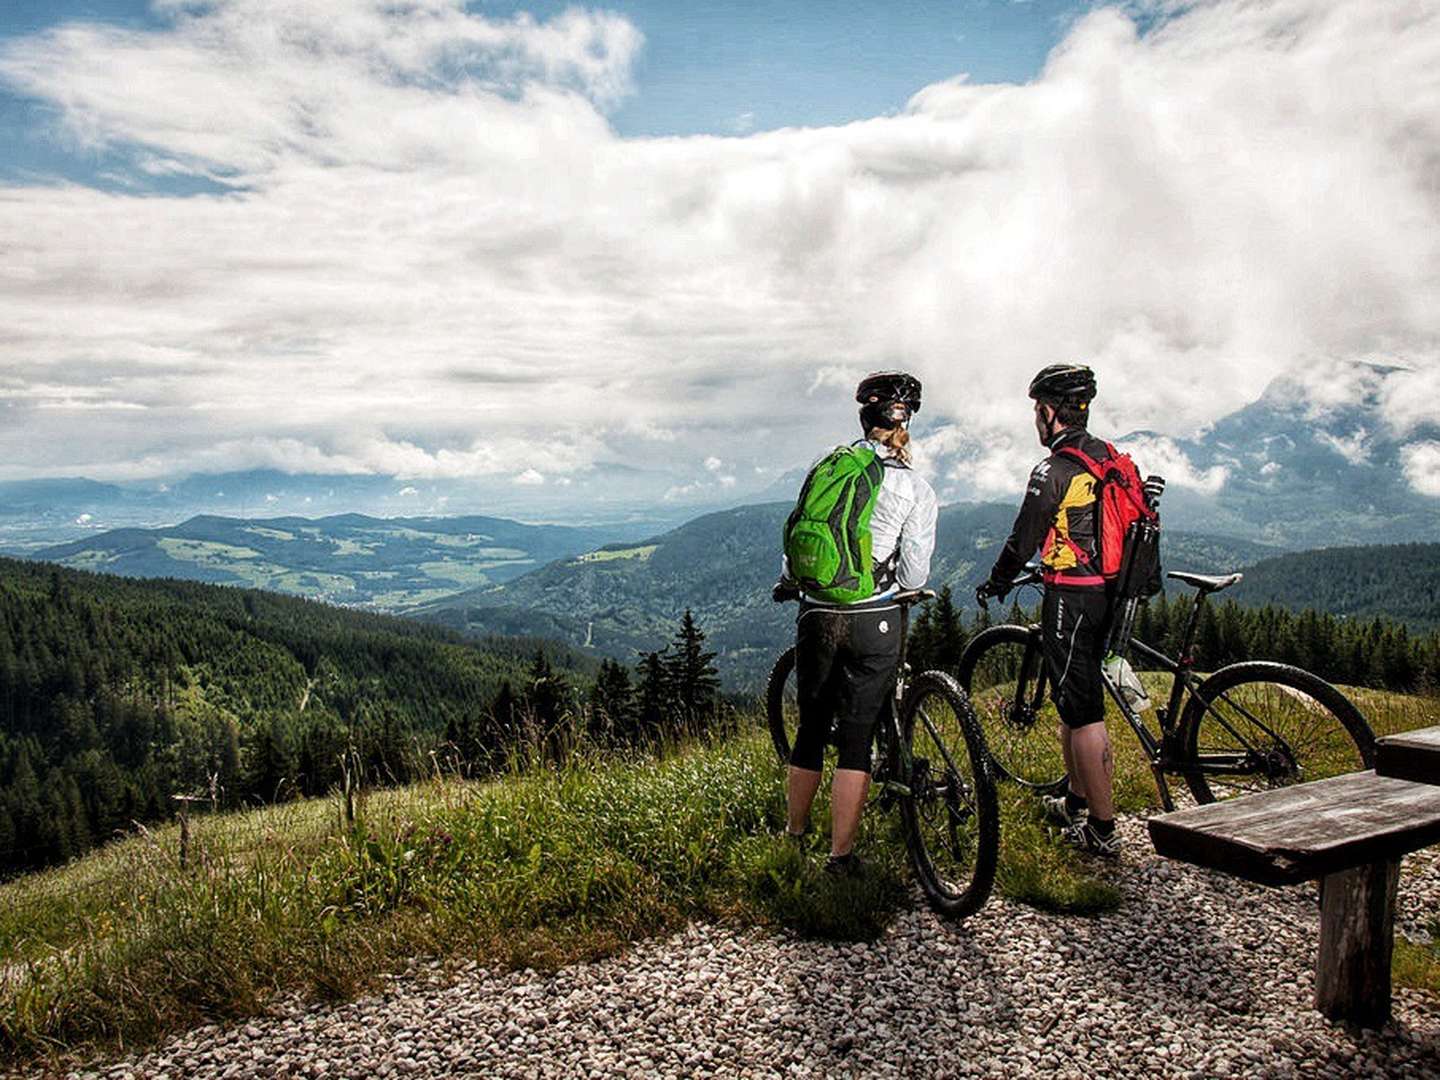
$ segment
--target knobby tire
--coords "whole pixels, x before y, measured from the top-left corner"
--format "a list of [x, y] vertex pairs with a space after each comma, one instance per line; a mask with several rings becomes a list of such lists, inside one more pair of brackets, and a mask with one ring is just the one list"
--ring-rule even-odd
[[[957, 669], [958, 683], [969, 696], [997, 776], [1042, 793], [1061, 789], [1067, 774], [1056, 728], [1058, 717], [1043, 679], [1044, 669], [1038, 630], [1016, 625], [988, 627], [970, 641], [962, 653]], [[1017, 677], [1023, 668], [1025, 675], [1024, 685], [1017, 685]]]
[[798, 722], [798, 708], [794, 695], [794, 683], [791, 678], [796, 663], [796, 648], [792, 646], [780, 654], [767, 680], [766, 703], [768, 725], [773, 744], [781, 764], [788, 765]]
[[999, 810], [993, 772], [980, 728], [967, 696], [951, 675], [928, 670], [917, 676], [908, 688], [901, 709], [901, 733], [912, 755], [912, 773], [906, 780], [911, 793], [899, 797], [902, 827], [914, 872], [931, 907], [947, 917], [962, 917], [979, 910], [991, 892], [997, 868], [999, 841]]

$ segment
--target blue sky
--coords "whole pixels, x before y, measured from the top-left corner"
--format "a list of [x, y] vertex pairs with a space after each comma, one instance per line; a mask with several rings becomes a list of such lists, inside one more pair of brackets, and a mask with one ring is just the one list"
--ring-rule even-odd
[[926, 405], [914, 431], [918, 461], [946, 497], [1011, 496], [1036, 452], [1023, 387], [1042, 365], [1084, 357], [1101, 375], [1095, 422], [1107, 433], [1157, 432], [1143, 460], [1177, 485], [1215, 491], [1225, 469], [1191, 469], [1179, 444], [1290, 375], [1322, 411], [1346, 400], [1369, 362], [1395, 369], [1369, 430], [1345, 433], [1347, 452], [1363, 457], [1369, 437], [1408, 443], [1405, 481], [1440, 496], [1440, 445], [1421, 434], [1440, 419], [1440, 4], [1426, 0], [1131, 0], [1113, 4], [960, 0], [950, 3], [467, 5], [452, 0], [156, 0], [186, 17], [159, 17], [136, 3], [9, 1], [0, 22], [0, 479], [71, 475], [149, 483], [200, 472], [259, 469], [471, 485], [499, 507], [621, 476], [656, 500], [696, 504], [754, 497], [854, 426], [852, 386], [869, 369], [904, 366], [925, 380]]
[[[599, 5], [629, 18], [646, 38], [634, 67], [634, 92], [609, 110], [609, 118], [620, 136], [731, 135], [759, 129], [840, 124], [897, 112], [921, 88], [965, 72], [974, 82], [1023, 82], [1037, 75], [1047, 54], [1090, 0], [908, 0], [904, 2], [791, 2], [697, 3], [684, 0], [627, 0]], [[0, 177], [57, 177], [114, 188], [106, 173], [124, 167], [124, 156], [82, 148], [56, 130], [54, 106], [18, 95], [0, 82]], [[161, 32], [170, 21], [153, 13], [146, 0], [8, 0], [0, 9], [0, 42], [80, 20]], [[542, 21], [576, 5], [567, 2], [517, 3], [470, 3], [473, 12], [507, 17], [523, 11]], [[146, 183], [147, 188], [176, 193], [213, 190], [211, 185], [172, 177]]]

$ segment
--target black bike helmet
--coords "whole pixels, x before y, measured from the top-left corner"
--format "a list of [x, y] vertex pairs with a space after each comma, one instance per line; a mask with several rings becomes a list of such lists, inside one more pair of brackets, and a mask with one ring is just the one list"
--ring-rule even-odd
[[[862, 426], [867, 430], [877, 427], [890, 428], [899, 423], [904, 423], [921, 408], [922, 390], [919, 380], [904, 372], [884, 371], [870, 374], [860, 381], [856, 391], [856, 401], [862, 406], [861, 415]], [[903, 416], [893, 407], [898, 404], [904, 407]]]
[[1046, 367], [1036, 374], [1029, 386], [1028, 397], [1049, 404], [1086, 404], [1096, 396], [1096, 383], [1093, 371], [1088, 366], [1077, 364], [1054, 364]]

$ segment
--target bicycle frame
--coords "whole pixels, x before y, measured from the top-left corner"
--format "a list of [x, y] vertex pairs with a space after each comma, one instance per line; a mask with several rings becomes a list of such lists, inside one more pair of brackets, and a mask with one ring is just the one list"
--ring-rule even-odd
[[[1123, 657], [1132, 650], [1159, 669], [1173, 676], [1167, 703], [1156, 709], [1160, 729], [1158, 737], [1147, 725], [1139, 712], [1132, 708], [1109, 675], [1101, 670], [1102, 684], [1139, 741], [1150, 767], [1164, 811], [1175, 810], [1167, 775], [1181, 776], [1194, 772], [1210, 775], [1248, 775], [1255, 771], [1254, 752], [1201, 755], [1192, 766], [1177, 741], [1187, 694], [1192, 701], [1204, 701], [1196, 694], [1202, 680], [1194, 672], [1195, 659], [1192, 648], [1208, 593], [1198, 592], [1181, 637], [1180, 659], [1174, 659], [1130, 634], [1128, 619], [1122, 639], [1112, 643], [1116, 653]], [[1023, 685], [1031, 662], [1041, 663], [1042, 669], [1036, 683], [1036, 698], [1044, 694], [1045, 677], [1038, 647], [1027, 647], [1018, 685]], [[1265, 723], [1230, 698], [1223, 699], [1262, 730], [1273, 734]], [[1212, 709], [1207, 701], [1204, 706], [1236, 739], [1246, 742], [1221, 713]], [[1029, 626], [1032, 635], [1038, 635], [1038, 625]]]

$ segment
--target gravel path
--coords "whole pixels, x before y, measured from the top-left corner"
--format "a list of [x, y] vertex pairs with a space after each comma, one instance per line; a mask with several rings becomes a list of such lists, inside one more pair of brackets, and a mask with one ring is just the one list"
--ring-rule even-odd
[[[1095, 919], [1047, 915], [997, 898], [964, 924], [947, 924], [916, 905], [873, 944], [833, 945], [703, 925], [637, 946], [623, 956], [545, 974], [431, 967], [394, 980], [388, 992], [340, 1006], [301, 1008], [232, 1028], [203, 1028], [175, 1039], [154, 1053], [71, 1075], [116, 1080], [122, 1077], [422, 1077], [473, 1074], [491, 1077], [1051, 1076], [1440, 1077], [1440, 996], [1398, 990], [1393, 1023], [1373, 1034], [1328, 1024], [1311, 1009], [1311, 984], [1317, 920], [1315, 888], [1266, 889], [1155, 858], [1138, 821], [1123, 822], [1129, 848], [1115, 878], [1127, 897], [1120, 911]], [[1401, 887], [1401, 929], [1413, 935], [1440, 905], [1440, 858], [1433, 849], [1407, 860]]]

